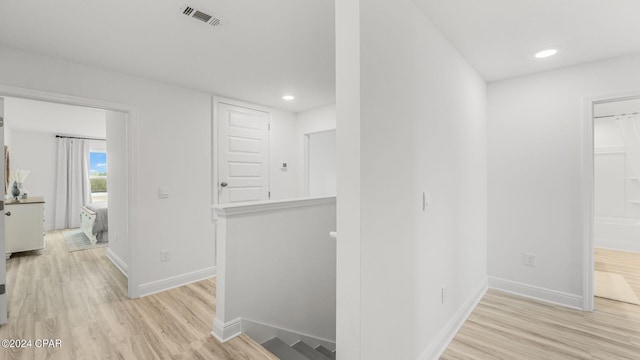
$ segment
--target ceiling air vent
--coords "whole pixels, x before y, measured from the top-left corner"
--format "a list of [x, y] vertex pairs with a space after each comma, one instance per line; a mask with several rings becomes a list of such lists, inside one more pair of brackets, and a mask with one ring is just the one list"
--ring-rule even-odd
[[190, 5], [184, 5], [180, 10], [182, 14], [194, 19], [195, 19], [208, 24], [216, 28], [220, 27], [222, 24], [222, 18], [217, 16], [211, 12], [198, 9]]

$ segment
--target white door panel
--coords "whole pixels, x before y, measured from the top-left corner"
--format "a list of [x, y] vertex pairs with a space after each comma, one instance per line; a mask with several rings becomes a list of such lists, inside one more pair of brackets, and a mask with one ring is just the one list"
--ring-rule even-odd
[[262, 173], [263, 164], [255, 163], [248, 163], [238, 162], [234, 163], [230, 162], [229, 161], [228, 166], [229, 177], [240, 178], [252, 178], [261, 179]]
[[218, 190], [220, 203], [229, 203], [267, 200], [269, 196], [268, 155], [268, 142], [269, 114], [261, 111], [220, 103], [218, 107], [218, 165], [219, 177]]
[[259, 187], [236, 187], [228, 189], [229, 194], [228, 195], [229, 199], [228, 203], [244, 202], [257, 201], [261, 200], [262, 196], [262, 189]]
[[229, 151], [232, 152], [241, 153], [256, 154], [260, 154], [261, 150], [261, 139], [249, 139], [245, 138], [229, 137]]

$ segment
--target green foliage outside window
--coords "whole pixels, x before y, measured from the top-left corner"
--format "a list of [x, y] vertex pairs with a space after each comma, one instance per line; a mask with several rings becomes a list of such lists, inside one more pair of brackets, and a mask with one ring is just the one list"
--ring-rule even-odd
[[90, 178], [91, 190], [92, 193], [97, 192], [107, 192], [107, 178], [105, 177], [93, 177], [95, 178]]

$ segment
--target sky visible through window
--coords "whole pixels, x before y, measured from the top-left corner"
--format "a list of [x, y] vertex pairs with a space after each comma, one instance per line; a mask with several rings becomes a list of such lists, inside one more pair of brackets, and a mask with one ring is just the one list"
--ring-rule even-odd
[[98, 152], [90, 152], [90, 175], [93, 176], [102, 175], [106, 175], [107, 171], [107, 162], [106, 153]]

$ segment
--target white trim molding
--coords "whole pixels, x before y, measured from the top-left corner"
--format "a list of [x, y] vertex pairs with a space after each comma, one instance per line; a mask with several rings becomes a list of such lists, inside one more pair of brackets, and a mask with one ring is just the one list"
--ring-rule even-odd
[[583, 247], [583, 301], [580, 307], [586, 311], [593, 311], [594, 305], [593, 297], [595, 293], [594, 280], [594, 196], [595, 189], [594, 180], [594, 160], [595, 156], [594, 145], [594, 133], [593, 106], [597, 100], [593, 99], [585, 99], [584, 104], [583, 117], [584, 115], [582, 132], [583, 136], [582, 177], [581, 175], [582, 182], [581, 186], [582, 194]]
[[107, 251], [107, 258], [123, 273], [125, 277], [128, 277], [127, 273], [128, 267], [126, 263], [110, 248], [108, 248]]
[[419, 358], [419, 360], [424, 360], [439, 359], [455, 336], [481, 300], [485, 294], [488, 288], [487, 280], [486, 278], [458, 310], [438, 335], [436, 338], [422, 354]]
[[195, 282], [211, 278], [216, 276], [216, 266], [210, 267], [184, 274], [163, 279], [143, 284], [140, 285], [139, 291], [140, 297], [149, 295], [189, 284]]
[[489, 276], [489, 287], [495, 289], [516, 295], [540, 301], [575, 309], [579, 310], [583, 310], [583, 297], [579, 295], [567, 293], [550, 289], [522, 283]]
[[213, 325], [213, 330], [211, 334], [219, 341], [223, 343], [232, 339], [242, 334], [242, 318], [237, 318], [231, 321], [224, 323], [215, 317]]
[[336, 204], [336, 196], [331, 196], [329, 197], [313, 197], [296, 199], [276, 200], [271, 200], [265, 201], [215, 205], [212, 207], [218, 217], [232, 217], [245, 214], [267, 212], [271, 212], [286, 209], [290, 209], [302, 207], [310, 207], [327, 204]]

